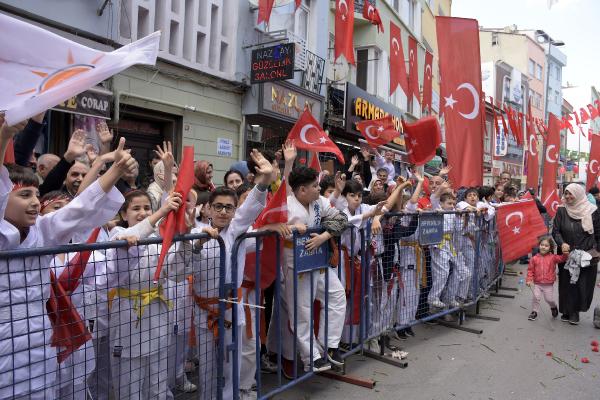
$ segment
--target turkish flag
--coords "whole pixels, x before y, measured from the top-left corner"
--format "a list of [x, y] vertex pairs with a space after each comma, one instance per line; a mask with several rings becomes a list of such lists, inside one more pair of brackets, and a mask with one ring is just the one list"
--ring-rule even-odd
[[584, 123], [590, 120], [590, 116], [586, 110], [587, 109], [583, 108], [584, 107], [580, 108], [581, 123]]
[[577, 112], [576, 112], [574, 113], [573, 113], [575, 117], [576, 124], [578, 127], [581, 123]]
[[258, 13], [257, 24], [264, 22], [267, 24], [269, 24], [270, 17], [271, 15], [275, 0], [259, 0], [258, 5]]
[[366, 120], [356, 123], [356, 128], [363, 136], [371, 147], [374, 148], [384, 145], [394, 140], [394, 138], [399, 137], [400, 133], [396, 130], [392, 115], [389, 115], [383, 118], [372, 120]]
[[560, 121], [554, 114], [549, 113], [549, 127], [547, 139], [543, 172], [542, 189], [542, 198], [544, 206], [546, 207], [549, 215], [554, 216], [560, 201], [557, 191], [557, 186], [556, 182], [558, 167], [558, 162], [560, 151]]
[[[92, 252], [88, 250], [86, 251], [78, 252], [66, 265], [59, 277], [58, 282], [67, 293], [70, 294], [74, 292], [80, 284], [83, 273], [84, 272], [90, 256]], [[101, 228], [97, 227], [92, 232], [86, 243], [90, 244], [96, 242]]]
[[[287, 194], [286, 183], [284, 180], [275, 194], [269, 201], [266, 207], [258, 217], [253, 226], [255, 230], [273, 223], [288, 223]], [[261, 290], [270, 286], [276, 277], [277, 265], [277, 239], [275, 235], [269, 235], [262, 240], [262, 248], [260, 260], [261, 267], [259, 280]], [[246, 279], [255, 282], [256, 278], [256, 255], [253, 251], [251, 254], [247, 254], [244, 274]], [[279, 239], [279, 255], [283, 255], [283, 241]]]
[[536, 193], [537, 193], [539, 186], [539, 157], [537, 145], [537, 140], [535, 132], [532, 128], [528, 132], [528, 146], [526, 164], [527, 162], [527, 187], [531, 187], [535, 189]]
[[186, 230], [185, 218], [186, 208], [186, 202], [188, 194], [192, 187], [194, 182], [194, 146], [185, 146], [183, 150], [183, 156], [179, 170], [179, 175], [174, 190], [182, 195], [183, 205], [176, 211], [170, 211], [165, 220], [160, 227], [160, 233], [163, 239], [161, 250], [157, 264], [153, 281], [157, 282], [160, 278], [163, 262], [171, 246], [173, 238], [175, 234], [183, 234]]
[[423, 85], [422, 108], [423, 111], [427, 110], [431, 114], [432, 92], [432, 72], [433, 54], [427, 51], [426, 50], [425, 59], [424, 72]]
[[411, 95], [416, 99], [417, 103], [420, 103], [420, 94], [418, 78], [417, 42], [415, 38], [410, 35], [408, 39], [409, 47], [409, 69], [408, 82], [409, 104], [412, 100]]
[[590, 104], [588, 104], [587, 107], [590, 113], [590, 115], [589, 113], [591, 119], [594, 119], [600, 116], [600, 115], [597, 109], [595, 108]]
[[436, 149], [441, 145], [441, 130], [437, 118], [433, 116], [429, 116], [412, 123], [407, 123], [403, 120], [403, 125], [407, 151], [410, 163], [417, 165], [423, 165], [432, 159], [436, 153]]
[[439, 63], [441, 79], [441, 94], [444, 100], [444, 105], [440, 107], [445, 119], [445, 136], [448, 164], [452, 166], [449, 177], [455, 187], [466, 186], [481, 186], [483, 182], [483, 145], [484, 139], [481, 106], [481, 69], [478, 22], [473, 19], [446, 17], [436, 17], [437, 34], [439, 54]]
[[534, 200], [527, 200], [514, 203], [504, 204], [497, 207], [497, 224], [502, 254], [503, 262], [510, 262], [528, 254], [537, 244], [539, 237], [548, 234], [548, 230]]
[[290, 131], [286, 140], [293, 140], [297, 148], [309, 151], [318, 152], [327, 152], [334, 153], [340, 162], [344, 165], [344, 158], [342, 152], [338, 147], [327, 135], [309, 110], [306, 107], [304, 111]]
[[596, 181], [600, 170], [600, 135], [592, 135], [589, 159], [587, 170], [586, 185], [586, 189], [590, 189], [592, 187], [596, 185]]
[[390, 96], [394, 93], [399, 85], [408, 98], [408, 81], [402, 44], [402, 40], [401, 29], [390, 20]]
[[518, 129], [516, 121], [512, 109], [505, 104], [504, 105], [504, 110], [506, 114], [508, 121], [509, 126], [510, 128], [510, 132], [514, 139], [518, 142]]
[[348, 63], [355, 65], [353, 42], [354, 12], [354, 0], [336, 0], [335, 25], [334, 62], [342, 55], [344, 55]]
[[319, 153], [317, 152], [311, 152], [310, 157], [309, 168], [311, 168], [315, 170], [321, 174], [322, 170], [319, 158]]
[[363, 11], [363, 17], [368, 20], [374, 25], [376, 25], [379, 33], [384, 32], [384, 28], [382, 20], [379, 13], [378, 9], [371, 4], [368, 0], [364, 0]]

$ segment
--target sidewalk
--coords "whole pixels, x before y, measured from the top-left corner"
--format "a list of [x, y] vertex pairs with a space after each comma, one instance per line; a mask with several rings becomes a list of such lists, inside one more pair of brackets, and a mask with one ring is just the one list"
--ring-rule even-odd
[[[465, 321], [465, 326], [483, 329], [483, 334], [478, 335], [440, 326], [417, 325], [414, 329], [417, 336], [401, 343], [404, 350], [409, 352], [407, 369], [401, 369], [357, 355], [350, 358], [347, 373], [378, 381], [375, 388], [371, 390], [319, 377], [314, 378], [275, 398], [279, 400], [338, 399], [383, 399], [440, 400], [451, 399], [502, 400], [567, 399], [580, 400], [600, 398], [600, 353], [592, 353], [590, 343], [593, 339], [600, 341], [600, 331], [592, 326], [592, 310], [580, 314], [581, 322], [579, 326], [572, 326], [559, 320], [552, 320], [548, 306], [544, 303], [537, 321], [528, 321], [532, 295], [529, 287], [523, 286], [522, 292], [504, 291], [500, 293], [517, 295], [515, 299], [492, 297], [481, 305], [480, 314], [502, 318], [499, 322], [471, 319]], [[517, 287], [518, 277], [507, 276], [504, 280], [504, 286]], [[600, 302], [600, 289], [596, 288], [595, 298], [592, 308]], [[511, 269], [526, 272], [526, 266], [515, 264]], [[584, 365], [580, 360], [588, 356], [590, 363]], [[554, 358], [547, 356], [546, 352], [552, 352]]]

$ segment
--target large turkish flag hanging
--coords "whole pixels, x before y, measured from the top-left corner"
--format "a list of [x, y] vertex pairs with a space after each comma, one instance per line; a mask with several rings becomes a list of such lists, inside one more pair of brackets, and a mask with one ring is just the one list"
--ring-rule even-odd
[[436, 17], [437, 36], [439, 52], [439, 62], [441, 81], [441, 94], [444, 102], [440, 106], [440, 113], [444, 115], [445, 125], [445, 136], [448, 164], [452, 166], [449, 176], [455, 187], [467, 186], [467, 187], [483, 185], [483, 131], [481, 99], [481, 70], [478, 23], [476, 20], [450, 17]]
[[556, 181], [558, 168], [558, 162], [560, 151], [560, 120], [554, 114], [550, 113], [549, 118], [548, 132], [544, 162], [542, 185], [542, 201], [547, 210], [548, 214], [552, 217], [556, 214], [560, 201], [557, 190], [557, 185]]
[[590, 189], [591, 187], [596, 186], [598, 174], [600, 169], [600, 135], [595, 134], [591, 134], [591, 146], [586, 178], [586, 189]]
[[353, 41], [354, 13], [354, 0], [336, 0], [335, 23], [334, 59], [336, 60], [343, 54], [349, 64], [355, 64]]
[[424, 72], [423, 87], [422, 106], [422, 110], [427, 112], [431, 115], [432, 91], [432, 72], [433, 58], [433, 54], [427, 51], [426, 52], [425, 59]]
[[390, 20], [390, 96], [394, 93], [399, 85], [407, 97], [409, 96], [408, 89], [408, 81], [402, 44], [402, 40], [401, 29]]
[[418, 78], [417, 42], [415, 38], [410, 35], [408, 39], [409, 45], [409, 75], [408, 79], [409, 93], [409, 102], [413, 102], [413, 95], [417, 102], [417, 104], [421, 102], [420, 98], [420, 94]]
[[547, 234], [548, 232], [534, 200], [528, 200], [499, 206], [497, 209], [497, 224], [502, 253], [503, 261], [507, 262], [515, 260], [529, 253], [533, 247], [537, 245], [539, 237]]

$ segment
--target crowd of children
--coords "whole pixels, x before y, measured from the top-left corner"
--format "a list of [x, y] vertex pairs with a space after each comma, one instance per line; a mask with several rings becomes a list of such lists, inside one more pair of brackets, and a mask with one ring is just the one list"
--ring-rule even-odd
[[[392, 154], [373, 156], [365, 149], [353, 157], [345, 174], [320, 173], [300, 163], [294, 142], [286, 142], [278, 153], [251, 151], [250, 160], [225, 174], [224, 187], [213, 184], [211, 163], [198, 161], [193, 172], [177, 168], [170, 142], [157, 149], [152, 182], [145, 190], [138, 185], [139, 165], [126, 148], [122, 137], [110, 152], [113, 135], [104, 124], [98, 127], [103, 144], [98, 152], [86, 145], [80, 133], [74, 133], [64, 156], [41, 155], [38, 170], [15, 164], [0, 167], [0, 251], [119, 240], [128, 244], [107, 249], [0, 259], [0, 398], [34, 399], [173, 399], [178, 392], [197, 392], [200, 399], [214, 399], [221, 384], [224, 398], [232, 398], [234, 380], [238, 381], [241, 399], [256, 398], [255, 373], [275, 371], [280, 361], [287, 376], [294, 376], [294, 347], [305, 371], [321, 371], [344, 365], [343, 351], [359, 341], [361, 318], [369, 321], [368, 337], [388, 330], [405, 341], [417, 320], [444, 309], [459, 308], [475, 298], [494, 275], [494, 256], [490, 248], [495, 205], [514, 189], [502, 186], [453, 190], [444, 170], [429, 179], [415, 170], [396, 177]], [[252, 226], [282, 184], [287, 188], [287, 222], [260, 227], [281, 235], [280, 280], [264, 287], [248, 267], [265, 242], [252, 238], [236, 244], [241, 235], [258, 231]], [[309, 253], [325, 246], [332, 251], [330, 264], [299, 275], [295, 270], [293, 233], [309, 234], [304, 246]], [[168, 215], [180, 211], [185, 231], [203, 239], [175, 241], [163, 252], [161, 236]], [[552, 247], [543, 241], [528, 280], [536, 283], [536, 299], [547, 292], [546, 268], [555, 261], [543, 259]], [[442, 240], [431, 244], [421, 242], [420, 216], [436, 210], [444, 226]], [[0, 158], [26, 124], [8, 127], [0, 114]], [[192, 172], [195, 185], [186, 198], [172, 189], [179, 175]], [[238, 342], [237, 359], [226, 352], [220, 369], [218, 347]], [[232, 282], [236, 289], [222, 295], [223, 282]], [[540, 302], [536, 302], [530, 319], [534, 319]], [[241, 376], [233, 379], [234, 363]], [[187, 376], [196, 368], [198, 379]], [[262, 254], [263, 258], [275, 259], [275, 254]], [[388, 335], [384, 344], [393, 349]], [[166, 253], [162, 269], [161, 253]]]

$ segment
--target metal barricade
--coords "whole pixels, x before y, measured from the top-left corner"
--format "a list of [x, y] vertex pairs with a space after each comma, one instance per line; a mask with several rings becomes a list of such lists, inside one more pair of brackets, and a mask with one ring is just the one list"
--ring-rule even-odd
[[[209, 237], [203, 234], [176, 237], [167, 255], [160, 279], [154, 283], [154, 271], [163, 238], [157, 237], [141, 240], [131, 247], [125, 240], [34, 249], [22, 249], [0, 252], [0, 293], [1, 343], [0, 398], [28, 397], [50, 399], [84, 399], [191, 398], [183, 391], [202, 390], [205, 398], [223, 398], [223, 391], [224, 377], [233, 375], [224, 371], [227, 344], [224, 335], [218, 333], [227, 331], [228, 299], [238, 300], [228, 291], [225, 247], [222, 239], [209, 241], [201, 251], [192, 251], [191, 242]], [[199, 367], [185, 369], [186, 358], [199, 360]], [[204, 309], [198, 306], [203, 301], [213, 309], [208, 320]]]

